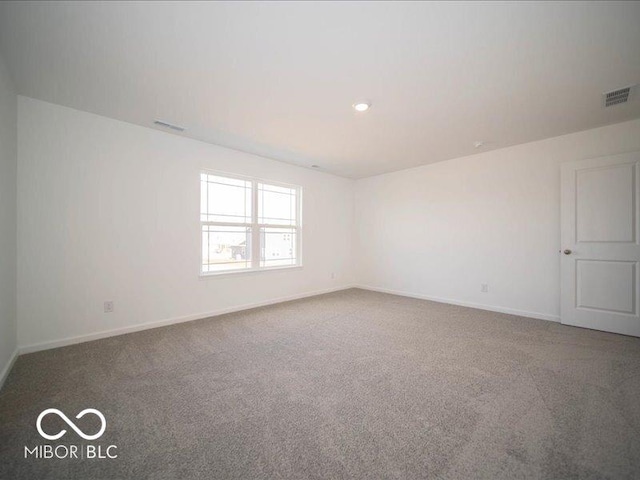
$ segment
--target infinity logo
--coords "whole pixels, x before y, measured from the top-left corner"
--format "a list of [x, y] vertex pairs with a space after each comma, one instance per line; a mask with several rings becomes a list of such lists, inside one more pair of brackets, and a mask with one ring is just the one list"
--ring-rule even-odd
[[97, 434], [91, 435], [87, 435], [80, 430], [64, 413], [57, 409], [53, 408], [50, 408], [45, 410], [38, 416], [36, 424], [37, 430], [43, 438], [50, 440], [56, 440], [63, 436], [68, 431], [63, 429], [58, 433], [54, 435], [49, 435], [42, 430], [41, 423], [44, 417], [49, 414], [56, 414], [63, 420], [81, 437], [86, 440], [94, 440], [102, 436], [106, 428], [106, 420], [103, 414], [98, 410], [91, 408], [86, 409], [80, 412], [76, 417], [78, 419], [89, 413], [95, 414], [101, 421], [101, 427]]

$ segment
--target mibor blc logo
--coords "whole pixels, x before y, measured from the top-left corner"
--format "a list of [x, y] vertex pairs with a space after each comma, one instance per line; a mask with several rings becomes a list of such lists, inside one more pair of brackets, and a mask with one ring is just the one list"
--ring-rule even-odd
[[44, 417], [49, 414], [56, 414], [63, 420], [81, 437], [86, 440], [95, 440], [102, 436], [106, 428], [106, 420], [103, 414], [98, 410], [91, 408], [85, 409], [76, 415], [76, 419], [81, 419], [85, 414], [91, 413], [97, 416], [101, 421], [101, 428], [95, 435], [88, 435], [81, 431], [64, 413], [57, 409], [53, 408], [49, 408], [40, 413], [37, 420], [36, 425], [38, 431], [42, 437], [48, 440], [56, 440], [62, 437], [67, 432], [64, 429], [54, 435], [49, 435], [43, 431], [41, 424]]
[[[53, 458], [60, 459], [113, 459], [117, 458], [117, 445], [112, 445], [107, 446], [103, 445], [83, 444], [78, 445], [74, 444], [60, 444], [56, 445], [46, 444], [30, 447], [24, 446], [24, 458], [49, 459]], [[52, 441], [60, 439], [67, 433], [67, 429], [62, 429], [56, 433], [45, 432], [42, 426], [43, 419], [48, 415], [56, 415], [61, 419], [82, 439], [90, 441], [99, 439], [105, 432], [107, 424], [105, 416], [98, 410], [93, 408], [88, 408], [83, 410], [74, 417], [79, 420], [88, 414], [95, 415], [100, 421], [100, 427], [97, 433], [89, 434], [83, 431], [61, 411], [55, 408], [50, 408], [41, 412], [36, 421], [36, 427], [39, 433], [44, 439]]]

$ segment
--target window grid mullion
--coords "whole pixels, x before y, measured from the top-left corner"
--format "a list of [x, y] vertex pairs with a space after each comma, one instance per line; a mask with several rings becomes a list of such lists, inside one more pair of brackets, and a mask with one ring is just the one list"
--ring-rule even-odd
[[258, 183], [256, 180], [252, 180], [251, 184], [252, 188], [252, 249], [251, 265], [253, 269], [258, 269], [260, 265], [261, 246], [260, 241], [260, 228], [258, 222]]
[[218, 226], [239, 227], [252, 227], [254, 223], [242, 223], [228, 222], [206, 221], [201, 221], [201, 225], [204, 226]]
[[293, 224], [275, 224], [263, 223], [259, 223], [258, 226], [262, 228], [267, 228], [288, 229], [293, 229], [298, 228], [297, 225]]

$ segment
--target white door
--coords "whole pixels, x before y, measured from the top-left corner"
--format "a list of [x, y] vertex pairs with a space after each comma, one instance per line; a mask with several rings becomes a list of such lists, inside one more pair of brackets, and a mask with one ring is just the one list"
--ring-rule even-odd
[[561, 322], [565, 324], [636, 336], [640, 336], [639, 296], [640, 228], [639, 214], [640, 208], [640, 152], [566, 163], [561, 166]]

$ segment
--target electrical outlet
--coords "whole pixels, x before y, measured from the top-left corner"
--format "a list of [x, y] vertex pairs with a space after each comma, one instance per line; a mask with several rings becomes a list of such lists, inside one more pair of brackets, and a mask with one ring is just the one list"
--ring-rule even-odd
[[488, 284], [481, 284], [481, 293], [488, 293]]
[[105, 301], [104, 304], [104, 313], [112, 313], [114, 310], [114, 302], [112, 301]]

